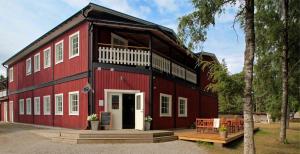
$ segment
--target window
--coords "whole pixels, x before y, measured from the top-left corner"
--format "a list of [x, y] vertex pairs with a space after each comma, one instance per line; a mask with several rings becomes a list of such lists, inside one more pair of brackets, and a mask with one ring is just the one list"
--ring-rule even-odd
[[26, 75], [30, 75], [32, 70], [32, 65], [31, 67], [32, 63], [31, 62], [31, 58], [28, 58], [26, 61]]
[[125, 39], [113, 33], [111, 33], [111, 44], [114, 45], [127, 46], [128, 45], [128, 41]]
[[73, 58], [74, 57], [79, 56], [79, 51], [80, 53], [79, 48], [79, 31], [69, 36], [69, 59]]
[[163, 117], [171, 117], [172, 113], [171, 115], [172, 108], [171, 110], [172, 104], [171, 105], [172, 101], [172, 97], [171, 95], [163, 94], [161, 92], [160, 97], [160, 116]]
[[24, 99], [20, 99], [19, 102], [19, 113], [20, 115], [24, 115]]
[[44, 96], [43, 99], [43, 111], [44, 115], [50, 115], [51, 114], [51, 110], [50, 103], [51, 105], [50, 101], [51, 103], [50, 96], [49, 94], [48, 96]]
[[61, 41], [55, 44], [55, 64], [57, 64], [63, 62], [63, 40], [61, 40]]
[[9, 69], [9, 82], [13, 82], [14, 79], [13, 74], [13, 67], [12, 67], [10, 68]]
[[49, 68], [51, 65], [51, 48], [50, 47], [44, 50], [44, 69], [47, 68]]
[[77, 91], [75, 92], [69, 92], [69, 115], [79, 115], [79, 92]]
[[63, 94], [56, 94], [55, 97], [55, 115], [63, 115]]
[[179, 97], [178, 100], [178, 117], [187, 117], [187, 98]]
[[34, 57], [34, 72], [36, 72], [40, 71], [40, 53], [37, 53]]
[[26, 113], [27, 115], [31, 115], [31, 98], [27, 98], [26, 101]]
[[115, 110], [119, 110], [119, 105], [120, 103], [119, 100], [120, 102], [119, 95], [112, 95], [112, 109]]
[[40, 115], [40, 97], [35, 97], [34, 100], [34, 115]]

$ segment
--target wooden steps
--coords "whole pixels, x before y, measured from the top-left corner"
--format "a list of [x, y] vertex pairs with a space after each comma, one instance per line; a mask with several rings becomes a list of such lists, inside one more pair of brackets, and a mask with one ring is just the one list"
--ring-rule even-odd
[[94, 131], [96, 132], [86, 131], [88, 132], [82, 131], [77, 132], [75, 131], [63, 132], [59, 132], [59, 136], [57, 137], [52, 137], [52, 141], [59, 142], [75, 144], [104, 144], [111, 143], [109, 144], [118, 143], [157, 143], [164, 142], [173, 141], [178, 139], [178, 137], [174, 135], [174, 132], [170, 131], [152, 131], [154, 132], [148, 131], [124, 131], [122, 134], [122, 130], [118, 131]]

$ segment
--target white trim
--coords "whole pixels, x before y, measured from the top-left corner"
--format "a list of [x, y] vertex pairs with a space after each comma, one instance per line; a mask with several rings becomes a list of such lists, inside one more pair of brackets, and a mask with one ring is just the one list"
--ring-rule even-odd
[[[71, 59], [80, 55], [80, 32], [78, 31], [70, 35], [69, 36], [69, 59]], [[76, 35], [78, 35], [78, 53], [73, 55], [71, 55], [71, 50], [73, 53], [71, 46], [72, 46], [71, 39], [74, 35], [75, 36]]]
[[[38, 53], [34, 55], [34, 72], [36, 72], [40, 71], [40, 52], [38, 52]], [[38, 64], [38, 68], [37, 69], [36, 62], [36, 58], [38, 55], [39, 59], [39, 60], [37, 64]]]
[[[43, 52], [44, 64], [43, 62], [44, 65], [44, 69], [51, 67], [51, 47], [47, 47], [49, 48], [44, 49]], [[46, 65], [46, 59], [45, 55], [47, 55], [44, 53], [48, 51], [49, 53], [49, 58], [48, 56], [49, 62], [49, 63], [50, 64]]]
[[[41, 115], [41, 106], [40, 103], [41, 105], [40, 101], [40, 97], [34, 97], [34, 115]], [[38, 108], [36, 107], [39, 106]], [[40, 110], [37, 110], [38, 109]]]
[[[55, 112], [55, 115], [63, 115], [63, 110], [64, 112], [63, 107], [64, 106], [63, 103], [64, 103], [63, 98], [63, 93], [58, 93], [60, 94], [55, 94], [55, 109], [54, 108]], [[57, 99], [56, 98], [58, 97], [61, 96], [62, 98], [62, 111], [60, 112], [57, 111]]]
[[[187, 117], [187, 100], [188, 102], [187, 98], [183, 97], [178, 97], [178, 117]], [[185, 107], [184, 113], [185, 112], [184, 114], [180, 114], [180, 100], [184, 100], [185, 102], [184, 101]]]
[[[31, 75], [32, 71], [32, 61], [31, 57], [30, 57], [26, 59], [25, 65], [26, 69], [25, 67], [25, 72], [26, 76]], [[30, 61], [30, 65], [27, 65], [27, 62]], [[30, 67], [30, 71], [28, 73], [28, 67]]]
[[[31, 98], [26, 98], [26, 115], [32, 115], [32, 105]], [[30, 108], [28, 108], [28, 100], [30, 104]]]
[[[55, 44], [54, 51], [55, 49], [54, 53], [55, 51], [55, 58], [54, 56], [55, 60], [55, 64], [58, 64], [63, 62], [64, 52], [64, 40], [62, 40], [56, 43]], [[60, 45], [58, 44], [62, 44], [62, 59], [58, 61], [57, 62], [56, 56], [57, 58], [57, 53], [56, 46]]]
[[[51, 99], [50, 95], [45, 95], [47, 96], [43, 96], [43, 114], [46, 115], [51, 115]], [[47, 98], [49, 98], [49, 111], [48, 112], [44, 109], [46, 109], [45, 100]]]
[[9, 101], [9, 118], [10, 122], [12, 122], [13, 124], [14, 120], [14, 102], [13, 101]]
[[128, 46], [128, 40], [120, 36], [113, 33], [111, 33], [111, 43], [113, 47], [114, 43], [113, 40], [114, 38], [120, 40], [125, 43], [125, 46]]
[[[160, 113], [160, 117], [172, 117], [172, 95], [161, 93], [160, 94], [159, 100], [160, 104], [159, 113]], [[169, 113], [161, 113], [162, 103], [162, 98], [161, 100], [162, 96], [170, 98], [169, 99], [168, 105], [169, 109], [169, 111], [168, 109]]]
[[9, 82], [13, 82], [14, 80], [14, 72], [13, 74], [14, 71], [12, 66], [10, 69], [9, 67], [9, 73], [8, 78], [9, 76]]
[[125, 93], [129, 94], [127, 93], [132, 94], [138, 93], [141, 91], [139, 90], [129, 90], [113, 89], [104, 89], [104, 105], [105, 103], [104, 107], [104, 111], [107, 112], [108, 110], [108, 93], [120, 93], [125, 94], [123, 93], [127, 94]]
[[[24, 108], [24, 105], [25, 103], [24, 103], [24, 99], [19, 99], [19, 115], [24, 115], [24, 110], [25, 108]], [[22, 102], [22, 106], [21, 106], [21, 102]], [[21, 107], [23, 107], [21, 108]], [[22, 109], [22, 110], [21, 110]]]
[[[69, 92], [68, 95], [69, 109], [69, 115], [79, 115], [80, 104], [79, 106], [80, 102], [80, 100], [79, 91], [72, 91], [74, 92]], [[77, 104], [78, 102], [77, 107], [77, 111], [72, 111], [72, 107], [73, 107], [71, 103], [71, 97], [70, 96], [74, 94], [77, 94], [78, 99], [77, 102], [78, 100]]]

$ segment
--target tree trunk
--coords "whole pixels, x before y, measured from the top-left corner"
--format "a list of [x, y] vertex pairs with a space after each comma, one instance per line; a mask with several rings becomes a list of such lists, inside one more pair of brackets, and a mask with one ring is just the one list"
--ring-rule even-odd
[[246, 46], [244, 58], [244, 70], [245, 76], [244, 103], [244, 154], [255, 154], [255, 147], [253, 130], [254, 126], [253, 117], [252, 110], [253, 112], [252, 91], [253, 71], [253, 67], [255, 48], [255, 40], [254, 19], [254, 0], [245, 0], [245, 36]]
[[283, 4], [283, 15], [285, 27], [284, 28], [284, 38], [283, 36], [284, 41], [282, 55], [282, 97], [281, 114], [281, 118], [280, 137], [280, 141], [281, 143], [285, 143], [286, 141], [286, 131], [287, 115], [288, 97], [288, 0], [282, 0]]

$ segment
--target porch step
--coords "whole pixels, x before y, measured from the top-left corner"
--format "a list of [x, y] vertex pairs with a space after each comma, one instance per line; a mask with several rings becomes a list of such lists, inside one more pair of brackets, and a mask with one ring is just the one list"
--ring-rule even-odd
[[161, 137], [155, 137], [153, 142], [156, 143], [166, 142], [178, 140], [178, 136], [163, 136]]

